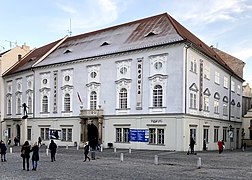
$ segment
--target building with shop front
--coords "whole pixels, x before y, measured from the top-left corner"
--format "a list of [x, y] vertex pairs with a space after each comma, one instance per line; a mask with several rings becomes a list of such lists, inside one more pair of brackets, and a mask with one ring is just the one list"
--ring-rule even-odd
[[[218, 54], [169, 15], [165, 13], [162, 14], [88, 33], [64, 38], [34, 50], [14, 67], [4, 74], [5, 90], [5, 102], [6, 106], [4, 120], [7, 129], [12, 132], [12, 138], [19, 134], [21, 138], [21, 142], [25, 140], [36, 141], [40, 135], [46, 145], [50, 138], [56, 138], [58, 145], [70, 145], [81, 144], [86, 141], [102, 143], [105, 148], [110, 147], [140, 149], [188, 151], [190, 137], [194, 138], [196, 142], [195, 150], [201, 151], [206, 144], [208, 150], [217, 150], [217, 141], [223, 139], [226, 143], [226, 148], [236, 148], [240, 147], [241, 132], [242, 78], [230, 68]], [[23, 118], [22, 108], [19, 106], [24, 103], [28, 104], [28, 118]]]

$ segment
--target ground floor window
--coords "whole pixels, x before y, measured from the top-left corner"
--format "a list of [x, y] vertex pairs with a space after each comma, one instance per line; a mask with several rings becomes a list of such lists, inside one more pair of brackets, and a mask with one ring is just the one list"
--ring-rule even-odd
[[31, 138], [32, 134], [32, 131], [30, 127], [28, 127], [27, 132], [27, 140], [31, 141], [32, 137]]
[[196, 143], [196, 127], [190, 127], [190, 137], [192, 137]]
[[49, 140], [49, 128], [40, 128], [40, 136], [42, 140]]
[[124, 143], [129, 142], [129, 128], [116, 128], [116, 142], [123, 142]]
[[227, 140], [227, 128], [223, 128], [223, 141], [226, 142]]
[[203, 140], [206, 142], [204, 143], [209, 143], [209, 129], [208, 128], [204, 128], [204, 133], [203, 131], [204, 135], [203, 133]]
[[220, 128], [216, 127], [214, 129], [214, 142], [217, 142], [218, 140], [219, 129]]
[[62, 141], [72, 141], [72, 128], [62, 128]]
[[164, 129], [158, 128], [149, 128], [149, 144], [159, 144], [163, 145], [164, 143]]

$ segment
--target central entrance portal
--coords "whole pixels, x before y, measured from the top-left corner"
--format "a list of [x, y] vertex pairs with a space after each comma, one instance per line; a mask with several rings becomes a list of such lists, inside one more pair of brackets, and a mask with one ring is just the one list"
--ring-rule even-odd
[[98, 128], [92, 123], [87, 125], [87, 130], [88, 138], [87, 138], [89, 142], [89, 144], [92, 149], [96, 149], [96, 148], [98, 144]]

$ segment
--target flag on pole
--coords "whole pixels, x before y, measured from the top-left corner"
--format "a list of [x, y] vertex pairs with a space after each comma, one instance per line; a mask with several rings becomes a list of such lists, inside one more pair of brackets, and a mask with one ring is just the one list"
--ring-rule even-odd
[[83, 104], [82, 100], [78, 92], [77, 91], [77, 95], [79, 100], [81, 104]]

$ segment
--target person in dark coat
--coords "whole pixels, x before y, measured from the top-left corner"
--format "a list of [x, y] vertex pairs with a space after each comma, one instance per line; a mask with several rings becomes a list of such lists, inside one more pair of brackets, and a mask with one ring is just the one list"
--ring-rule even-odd
[[31, 150], [32, 153], [33, 151], [32, 158], [32, 163], [33, 169], [31, 169], [36, 171], [38, 162], [39, 160], [39, 145], [38, 147], [37, 142], [35, 142]]
[[29, 171], [29, 166], [30, 152], [31, 146], [30, 146], [28, 141], [25, 141], [25, 142], [22, 147], [21, 150], [21, 156], [23, 159], [23, 170], [25, 170], [25, 161], [26, 159], [27, 167], [27, 171]]
[[0, 147], [1, 153], [1, 160], [2, 162], [6, 162], [6, 157], [5, 157], [7, 149], [6, 145], [5, 145], [4, 141], [1, 141]]
[[51, 142], [49, 146], [49, 147], [51, 154], [51, 162], [56, 161], [55, 158], [55, 157], [57, 146], [56, 144], [52, 139]]
[[194, 141], [193, 137], [191, 137], [189, 147], [190, 145], [191, 153], [192, 154], [194, 154], [194, 150], [195, 140]]
[[89, 144], [87, 141], [84, 147], [84, 152], [85, 158], [83, 162], [87, 161], [86, 160], [87, 158], [90, 162], [90, 158], [88, 156], [89, 150], [90, 146], [89, 148]]
[[38, 139], [38, 145], [39, 147], [42, 146], [42, 140], [40, 136]]

